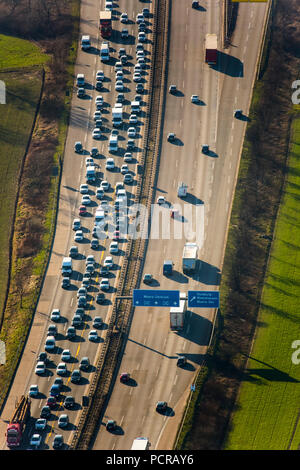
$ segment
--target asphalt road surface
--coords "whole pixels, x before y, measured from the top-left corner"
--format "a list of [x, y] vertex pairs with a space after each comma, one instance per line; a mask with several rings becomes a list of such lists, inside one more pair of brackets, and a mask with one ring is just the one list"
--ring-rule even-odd
[[[203, 47], [205, 34], [214, 32], [220, 35], [222, 24], [221, 1], [202, 2], [203, 8], [198, 11], [192, 10], [184, 1], [172, 0], [169, 73], [168, 83], [176, 84], [180, 92], [177, 96], [167, 95], [160, 168], [156, 196], [164, 195], [171, 204], [183, 203], [177, 196], [177, 185], [181, 180], [188, 184], [188, 196], [184, 203], [194, 209], [200, 204], [204, 223], [203, 242], [200, 253], [201, 269], [192, 278], [182, 274], [181, 261], [184, 237], [150, 240], [146, 258], [144, 271], [153, 274], [159, 288], [187, 290], [198, 289], [212, 290], [218, 288], [232, 198], [245, 126], [245, 122], [233, 119], [233, 109], [242, 108], [247, 115], [265, 9], [265, 4], [240, 5], [240, 12], [232, 47], [220, 55], [219, 67], [213, 68], [204, 64]], [[27, 392], [31, 384], [38, 384], [40, 392], [39, 398], [32, 400], [32, 416], [37, 419], [56, 375], [55, 369], [63, 349], [70, 349], [73, 360], [68, 365], [69, 372], [76, 368], [80, 359], [86, 355], [94, 365], [101, 348], [101, 337], [97, 343], [92, 343], [87, 339], [94, 315], [101, 315], [106, 325], [111, 312], [111, 302], [126, 241], [120, 244], [120, 257], [114, 256], [115, 266], [110, 279], [112, 287], [105, 306], [95, 304], [95, 296], [99, 289], [99, 274], [95, 276], [85, 320], [84, 328], [77, 330], [77, 337], [72, 342], [66, 339], [65, 334], [76, 308], [76, 292], [84, 271], [85, 257], [93, 252], [90, 247], [93, 214], [98, 203], [94, 195], [95, 187], [91, 187], [90, 193], [94, 203], [84, 220], [85, 240], [78, 245], [81, 257], [75, 261], [71, 290], [62, 290], [60, 270], [62, 260], [73, 243], [72, 219], [77, 216], [81, 198], [79, 187], [85, 180], [85, 159], [92, 146], [98, 146], [100, 157], [94, 160], [99, 166], [100, 176], [110, 182], [112, 187], [122, 179], [119, 171], [127, 138], [126, 127], [122, 130], [120, 142], [122, 149], [114, 158], [118, 168], [113, 172], [105, 171], [105, 158], [109, 156], [107, 143], [111, 127], [111, 107], [116, 100], [114, 66], [119, 48], [125, 46], [127, 52], [132, 58], [125, 70], [126, 99], [132, 100], [135, 94], [135, 85], [132, 81], [137, 26], [134, 20], [128, 26], [131, 36], [125, 45], [116, 31], [111, 41], [113, 59], [108, 64], [102, 64], [99, 58], [100, 36], [98, 26], [99, 6], [82, 1], [81, 14], [81, 34], [90, 34], [94, 49], [89, 53], [79, 50], [75, 73], [84, 73], [88, 83], [86, 99], [80, 99], [74, 94], [63, 169], [56, 234], [47, 273], [30, 334], [7, 401], [1, 416], [1, 449], [5, 448], [5, 430], [14, 408], [16, 398]], [[151, 442], [151, 449], [160, 448], [171, 449], [186, 394], [200, 365], [210, 337], [214, 312], [210, 310], [188, 311], [185, 330], [179, 334], [170, 332], [168, 309], [136, 308], [120, 372], [130, 372], [133, 380], [128, 386], [117, 382], [105, 413], [105, 422], [108, 418], [115, 419], [118, 425], [118, 433], [109, 434], [101, 423], [93, 449], [130, 449], [133, 439], [138, 436], [147, 436]], [[69, 412], [70, 423], [67, 430], [61, 431], [57, 425], [58, 416], [66, 411], [61, 407], [54, 410], [43, 435], [42, 448], [50, 448], [54, 434], [62, 433], [66, 443], [71, 439], [81, 407], [81, 396], [86, 394], [93, 369], [93, 365], [89, 373], [84, 373], [80, 385], [71, 384], [69, 375], [64, 381], [64, 395], [73, 395], [77, 403], [76, 409]], [[58, 325], [57, 349], [45, 377], [38, 377], [33, 373], [37, 355], [43, 349], [50, 315], [53, 308], [59, 308], [64, 319]], [[97, 143], [92, 139], [94, 100], [98, 94], [103, 95], [105, 103], [103, 138]], [[145, 6], [153, 7], [151, 3], [126, 0], [119, 0], [114, 14], [113, 29], [120, 31], [122, 25], [117, 19], [121, 11], [127, 11], [129, 18], [135, 20], [136, 15]], [[176, 274], [169, 280], [162, 275], [162, 263], [164, 259], [173, 259]], [[109, 240], [105, 240], [94, 254], [99, 266], [108, 254]], [[102, 69], [105, 74], [104, 90], [98, 93], [93, 87], [97, 69]], [[155, 402], [162, 399], [168, 402], [167, 412], [161, 416], [155, 412]], [[190, 213], [182, 220], [183, 211], [170, 232], [186, 227]], [[176, 368], [176, 358], [180, 353], [188, 358], [188, 366], [184, 369]], [[134, 154], [138, 161], [143, 133], [143, 122], [138, 124], [139, 136], [136, 140], [138, 149]], [[74, 153], [74, 143], [77, 139], [83, 143], [85, 153], [81, 155]], [[147, 58], [151, 58], [151, 17], [148, 26]], [[178, 138], [176, 145], [166, 141], [167, 132], [175, 132]], [[209, 144], [211, 151], [207, 157], [200, 152], [203, 143]], [[197, 104], [191, 104], [190, 96], [197, 93], [201, 101]], [[34, 432], [33, 418], [27, 427], [28, 437]], [[133, 194], [135, 183], [125, 188]], [[107, 196], [111, 201], [115, 197], [112, 190]], [[100, 337], [105, 335], [105, 327], [98, 332]], [[144, 77], [146, 88], [148, 69], [146, 68]], [[134, 163], [129, 165], [134, 174], [136, 168]], [[147, 101], [147, 90], [142, 100]], [[170, 216], [167, 208], [165, 220]], [[24, 446], [29, 446], [25, 437]]]

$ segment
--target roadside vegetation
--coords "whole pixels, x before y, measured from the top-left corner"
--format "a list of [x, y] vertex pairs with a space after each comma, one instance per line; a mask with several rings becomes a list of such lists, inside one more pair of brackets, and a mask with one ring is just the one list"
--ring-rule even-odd
[[300, 319], [297, 309], [299, 282], [299, 219], [297, 207], [299, 200], [300, 177], [299, 158], [299, 111], [293, 109], [291, 99], [291, 83], [298, 78], [298, 56], [300, 48], [299, 27], [300, 8], [296, 0], [290, 0], [288, 9], [285, 0], [276, 0], [272, 23], [272, 32], [267, 65], [261, 78], [255, 85], [244, 144], [231, 218], [220, 289], [221, 301], [215, 347], [207, 356], [207, 374], [202, 381], [194, 414], [181, 445], [181, 449], [296, 449], [300, 443], [298, 382], [300, 378], [300, 366], [292, 363], [292, 342], [300, 338]]
[[[40, 66], [39, 71], [44, 77], [43, 92], [39, 103], [32, 103], [33, 110], [38, 110], [32, 134], [23, 130], [24, 138], [28, 145], [18, 186], [18, 196], [15, 202], [15, 216], [10, 211], [3, 220], [4, 226], [12, 232], [12, 238], [9, 251], [10, 266], [7, 286], [1, 283], [1, 291], [7, 290], [1, 314], [1, 328], [0, 339], [6, 342], [6, 364], [0, 367], [0, 406], [2, 405], [24, 345], [34, 313], [48, 260], [54, 233], [61, 168], [73, 85], [73, 68], [77, 50], [80, 2], [78, 0], [55, 2], [51, 0], [14, 1], [2, 0], [0, 4], [0, 29], [6, 36], [0, 37], [3, 42], [2, 48], [7, 47], [0, 55], [0, 61], [6, 68], [24, 67], [23, 72], [33, 65], [30, 50], [34, 45], [39, 52], [35, 63]], [[20, 37], [27, 40], [23, 50], [24, 61], [18, 56], [17, 51], [23, 52]], [[4, 60], [10, 49], [14, 51], [5, 65]], [[1, 194], [0, 207], [6, 204], [5, 194]], [[13, 122], [9, 127], [9, 132], [13, 132]], [[40, 60], [41, 56], [48, 60]]]

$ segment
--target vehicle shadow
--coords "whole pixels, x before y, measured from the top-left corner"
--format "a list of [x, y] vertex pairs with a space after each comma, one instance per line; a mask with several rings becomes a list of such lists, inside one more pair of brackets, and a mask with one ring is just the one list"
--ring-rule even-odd
[[223, 52], [218, 51], [217, 58], [217, 64], [213, 65], [210, 65], [210, 68], [216, 71], [232, 77], [244, 77], [244, 67], [243, 62], [239, 59]]

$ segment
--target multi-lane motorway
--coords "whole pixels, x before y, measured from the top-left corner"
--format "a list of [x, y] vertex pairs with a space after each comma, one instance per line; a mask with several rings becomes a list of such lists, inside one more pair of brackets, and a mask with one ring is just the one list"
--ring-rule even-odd
[[[170, 204], [182, 203], [177, 196], [177, 186], [180, 181], [187, 183], [189, 196], [184, 203], [193, 207], [200, 203], [204, 208], [204, 240], [200, 253], [202, 268], [193, 278], [182, 275], [181, 260], [184, 239], [150, 239], [143, 272], [153, 274], [159, 288], [189, 290], [218, 288], [231, 205], [246, 122], [234, 120], [233, 113], [237, 107], [247, 112], [251, 95], [260, 40], [264, 24], [265, 4], [240, 5], [240, 11], [232, 47], [221, 54], [218, 68], [210, 68], [204, 62], [204, 38], [206, 33], [216, 33], [221, 41], [223, 15], [222, 0], [201, 2], [202, 10], [193, 10], [188, 2], [172, 0], [168, 84], [175, 84], [180, 92], [176, 95], [168, 94], [166, 99], [159, 175], [155, 196], [163, 195]], [[112, 173], [105, 170], [105, 158], [109, 156], [107, 138], [112, 128], [110, 110], [116, 99], [114, 64], [101, 64], [98, 53], [87, 53], [79, 50], [75, 73], [84, 73], [88, 83], [94, 86], [96, 70], [103, 69], [105, 76], [104, 91], [98, 92], [91, 86], [87, 88], [88, 98], [80, 99], [74, 94], [63, 169], [56, 233], [51, 257], [40, 299], [25, 350], [1, 418], [1, 448], [5, 448], [5, 422], [11, 416], [16, 399], [34, 383], [39, 385], [40, 397], [32, 400], [32, 416], [38, 417], [56, 375], [55, 367], [60, 361], [60, 351], [70, 349], [74, 360], [68, 364], [69, 372], [78, 366], [78, 360], [87, 355], [94, 365], [102, 343], [94, 344], [87, 339], [94, 315], [101, 315], [106, 324], [110, 314], [113, 289], [107, 295], [108, 305], [99, 306], [95, 302], [99, 279], [97, 274], [87, 309], [85, 327], [77, 331], [77, 337], [72, 342], [64, 338], [76, 307], [76, 289], [62, 290], [60, 270], [62, 260], [73, 243], [72, 220], [77, 217], [81, 199], [80, 184], [85, 182], [85, 156], [74, 153], [74, 142], [80, 140], [87, 151], [97, 145], [101, 156], [95, 160], [100, 166], [101, 176], [113, 185], [122, 179], [118, 170]], [[186, 395], [195, 373], [201, 364], [211, 332], [214, 312], [210, 310], [189, 310], [184, 332], [180, 334], [170, 332], [168, 309], [136, 308], [120, 372], [129, 372], [136, 386], [127, 386], [117, 381], [103, 419], [115, 419], [122, 432], [110, 433], [100, 424], [93, 449], [130, 449], [133, 439], [138, 436], [148, 436], [152, 449], [171, 449]], [[87, 393], [92, 368], [89, 373], [83, 373], [81, 384], [73, 385], [66, 377], [64, 395], [73, 395], [78, 405], [76, 409], [69, 412], [70, 424], [66, 431], [58, 430], [57, 417], [65, 410], [56, 408], [44, 434], [42, 448], [50, 448], [54, 435], [61, 432], [66, 443], [71, 439], [81, 405], [81, 396]], [[52, 308], [60, 308], [64, 320], [58, 324], [59, 335], [57, 343], [59, 347], [45, 377], [38, 377], [33, 373], [37, 355], [43, 348]], [[125, 47], [131, 63], [135, 63], [135, 46], [138, 29], [135, 19], [144, 6], [154, 7], [151, 3], [126, 0], [119, 0], [115, 5], [115, 18], [126, 11], [131, 21], [127, 28], [135, 39], [122, 44], [119, 33], [111, 39], [112, 55], [116, 60], [119, 47]], [[98, 24], [99, 11], [105, 6], [103, 1], [96, 4], [81, 2], [81, 34], [90, 34], [94, 48], [99, 48], [101, 41]], [[89, 243], [93, 222], [94, 206], [89, 209], [91, 216], [83, 219], [86, 241], [77, 245], [83, 258], [74, 262], [75, 270], [72, 282], [73, 286], [79, 287], [85, 264], [85, 257], [92, 253]], [[103, 114], [106, 138], [97, 143], [92, 139], [94, 99], [99, 94], [103, 95], [108, 112]], [[136, 93], [132, 77], [133, 65], [123, 68], [131, 73], [125, 74], [126, 99], [132, 100]], [[175, 274], [170, 280], [162, 275], [163, 259], [173, 259]], [[94, 252], [97, 263], [101, 264], [108, 253], [110, 240], [106, 240], [98, 252]], [[158, 400], [168, 401], [168, 413], [161, 415], [155, 412], [155, 405]], [[114, 257], [116, 268], [112, 271], [111, 284], [116, 284], [122, 256]], [[175, 365], [178, 354], [186, 356], [189, 366], [182, 370]], [[145, 48], [149, 53], [146, 57], [151, 58], [151, 17], [148, 38]], [[166, 141], [168, 132], [175, 132], [178, 138], [177, 145]], [[201, 149], [204, 143], [209, 144], [211, 151], [209, 155], [202, 154]], [[140, 139], [136, 139], [137, 146], [142, 145], [143, 123], [139, 126]], [[200, 104], [191, 103], [191, 94], [199, 94]], [[120, 142], [124, 149], [127, 139], [125, 127], [120, 133], [125, 138]], [[117, 19], [113, 24], [113, 28], [120, 31], [123, 26]], [[121, 154], [114, 158], [119, 169], [122, 162]], [[125, 187], [130, 192], [134, 192], [134, 185]], [[136, 167], [134, 163], [129, 166], [134, 174]], [[93, 192], [95, 188], [91, 187], [91, 198], [96, 201]], [[115, 196], [112, 192], [107, 194], [112, 201]], [[148, 69], [144, 76], [146, 88]], [[104, 329], [99, 331], [99, 335], [106, 335]], [[142, 97], [147, 102], [147, 91]], [[180, 219], [175, 224], [185, 224]]]

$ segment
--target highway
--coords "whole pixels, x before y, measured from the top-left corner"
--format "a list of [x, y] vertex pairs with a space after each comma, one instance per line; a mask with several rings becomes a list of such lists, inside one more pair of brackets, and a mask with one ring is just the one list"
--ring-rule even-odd
[[[143, 272], [153, 274], [160, 288], [187, 290], [196, 289], [215, 289], [219, 286], [227, 230], [245, 124], [232, 118], [234, 109], [241, 108], [247, 113], [250, 100], [260, 37], [263, 28], [264, 4], [240, 5], [240, 12], [232, 48], [221, 56], [220, 71], [204, 65], [203, 54], [204, 37], [207, 32], [220, 34], [222, 25], [222, 1], [202, 2], [203, 10], [195, 11], [180, 0], [172, 0], [172, 9], [168, 84], [176, 84], [181, 93], [167, 96], [159, 177], [157, 184], [157, 196], [164, 195], [171, 204], [180, 202], [177, 196], [177, 185], [180, 180], [188, 184], [189, 194], [186, 202], [193, 207], [202, 202], [204, 206], [204, 241], [200, 254], [202, 268], [193, 279], [182, 274], [181, 259], [184, 239], [150, 240]], [[5, 428], [14, 408], [16, 398], [27, 392], [30, 385], [38, 383], [40, 392], [39, 398], [32, 400], [32, 415], [36, 418], [45, 402], [63, 349], [70, 349], [74, 360], [68, 366], [69, 371], [77, 367], [78, 360], [87, 355], [94, 365], [101, 348], [101, 342], [94, 344], [87, 340], [93, 317], [100, 314], [107, 324], [111, 311], [112, 288], [106, 305], [98, 306], [95, 302], [99, 279], [97, 274], [87, 310], [85, 328], [77, 330], [77, 337], [72, 342], [64, 338], [76, 307], [76, 294], [85, 265], [85, 257], [92, 253], [89, 243], [93, 220], [92, 215], [84, 218], [86, 238], [84, 243], [78, 244], [82, 259], [74, 261], [75, 270], [70, 290], [62, 290], [60, 270], [62, 260], [73, 243], [72, 220], [77, 217], [81, 199], [78, 186], [85, 181], [85, 156], [74, 153], [74, 142], [80, 140], [85, 150], [97, 145], [101, 156], [96, 159], [104, 178], [114, 186], [117, 181], [122, 181], [120, 173], [105, 171], [105, 159], [108, 155], [107, 138], [112, 127], [110, 108], [116, 101], [115, 80], [112, 64], [102, 64], [95, 50], [89, 53], [79, 50], [75, 73], [84, 73], [88, 83], [94, 86], [96, 70], [102, 69], [105, 75], [104, 90], [100, 92], [88, 87], [86, 99], [80, 99], [74, 94], [69, 128], [67, 137], [55, 239], [46, 277], [29, 337], [6, 404], [1, 416], [1, 449], [5, 448]], [[168, 309], [136, 308], [120, 372], [130, 372], [136, 386], [128, 386], [117, 382], [105, 413], [105, 420], [114, 418], [122, 432], [114, 434], [106, 431], [101, 424], [93, 449], [130, 449], [133, 439], [139, 435], [149, 437], [152, 449], [171, 448], [188, 389], [205, 353], [211, 331], [214, 311], [208, 310], [188, 312], [186, 328], [180, 336], [170, 332]], [[76, 410], [67, 412], [71, 423], [66, 431], [58, 430], [57, 419], [64, 409], [55, 410], [44, 435], [42, 448], [50, 448], [54, 434], [62, 433], [66, 442], [70, 441], [81, 406], [81, 397], [86, 394], [93, 369], [88, 373], [84, 373], [80, 384], [72, 385], [69, 376], [65, 381], [64, 395], [73, 395], [77, 403]], [[38, 377], [33, 373], [38, 353], [43, 350], [50, 314], [53, 308], [59, 308], [64, 319], [59, 325], [58, 347], [45, 377]], [[94, 48], [99, 46], [101, 41], [98, 27], [99, 3], [81, 2], [81, 34], [90, 34]], [[106, 137], [97, 143], [92, 139], [94, 100], [98, 94], [103, 95], [109, 112], [103, 114], [107, 128]], [[145, 5], [152, 7], [151, 3], [126, 0], [120, 0], [116, 3], [118, 12], [127, 11], [129, 18], [134, 19]], [[173, 259], [175, 274], [171, 280], [162, 276], [162, 259]], [[155, 412], [155, 402], [163, 399], [169, 404], [168, 415], [160, 415]], [[125, 96], [131, 101], [136, 93], [131, 74], [125, 75], [125, 84], [130, 90]], [[97, 262], [101, 264], [108, 251], [110, 240], [106, 240], [99, 252], [94, 252]], [[118, 33], [111, 40], [115, 62], [119, 48], [123, 46]], [[183, 369], [176, 368], [176, 358], [180, 353], [188, 358], [188, 367]], [[114, 257], [117, 267], [112, 272], [111, 284], [117, 283], [121, 257]], [[133, 38], [124, 46], [135, 63], [135, 47]], [[178, 145], [167, 142], [166, 135], [174, 131], [180, 140]], [[201, 145], [208, 143], [212, 152], [207, 157], [201, 153]], [[191, 103], [191, 94], [198, 94], [203, 103], [196, 105]], [[137, 36], [137, 25], [133, 22], [127, 26], [131, 34]], [[120, 30], [122, 24], [115, 19], [112, 28]], [[143, 128], [141, 123], [138, 145], [142, 142]], [[114, 158], [120, 168], [121, 153]], [[121, 144], [124, 148], [126, 133], [124, 129]], [[29, 434], [33, 433], [33, 420], [28, 428]], [[134, 185], [125, 187], [130, 192], [134, 192]], [[96, 204], [88, 210], [93, 214]], [[183, 225], [182, 221], [175, 221], [175, 225]], [[105, 328], [98, 333], [105, 336]], [[150, 42], [145, 46], [151, 52]]]

